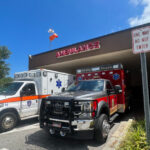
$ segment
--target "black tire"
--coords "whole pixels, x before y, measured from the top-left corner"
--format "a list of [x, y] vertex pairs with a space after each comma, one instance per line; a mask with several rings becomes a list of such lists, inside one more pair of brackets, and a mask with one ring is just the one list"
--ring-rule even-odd
[[17, 124], [18, 119], [16, 114], [12, 112], [5, 112], [7, 113], [3, 113], [0, 117], [0, 131], [4, 132], [7, 131], [8, 131], [14, 128]]
[[95, 122], [94, 137], [95, 140], [100, 143], [104, 143], [106, 140], [107, 139], [110, 128], [110, 125], [108, 121], [108, 116], [106, 114], [102, 114], [99, 116], [100, 117], [96, 119]]

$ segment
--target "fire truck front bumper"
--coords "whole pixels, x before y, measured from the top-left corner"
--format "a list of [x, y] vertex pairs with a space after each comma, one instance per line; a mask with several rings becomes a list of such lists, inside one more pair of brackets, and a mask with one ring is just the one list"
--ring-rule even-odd
[[43, 126], [40, 127], [48, 129], [49, 133], [52, 134], [59, 134], [61, 136], [66, 136], [68, 134], [75, 134], [81, 132], [79, 131], [84, 132], [82, 131], [87, 132], [93, 132], [94, 128], [94, 122], [93, 118], [92, 120], [75, 120], [70, 123], [69, 122], [68, 120], [64, 120], [56, 119], [49, 118], [49, 123], [44, 122]]
[[72, 125], [77, 127], [74, 129], [75, 131], [86, 130], [92, 130], [94, 127], [94, 121], [92, 120], [76, 120], [72, 122]]

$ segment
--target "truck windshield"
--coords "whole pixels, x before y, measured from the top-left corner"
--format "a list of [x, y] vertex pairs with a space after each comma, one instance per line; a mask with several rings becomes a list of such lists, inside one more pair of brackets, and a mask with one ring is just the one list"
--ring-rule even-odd
[[67, 91], [71, 92], [72, 91], [103, 91], [104, 85], [104, 81], [102, 80], [97, 80], [93, 81], [80, 81], [77, 85], [73, 85], [69, 87]]
[[0, 95], [12, 95], [16, 94], [16, 93], [23, 83], [21, 82], [14, 82], [6, 84], [2, 87], [0, 87]]

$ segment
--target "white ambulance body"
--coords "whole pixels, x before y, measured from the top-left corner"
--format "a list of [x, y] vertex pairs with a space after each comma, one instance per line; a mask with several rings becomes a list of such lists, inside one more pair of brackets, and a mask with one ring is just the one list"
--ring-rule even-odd
[[38, 115], [41, 101], [42, 98], [64, 91], [73, 81], [74, 83], [74, 76], [70, 74], [55, 71], [43, 69], [39, 69], [35, 70], [27, 71], [23, 72], [15, 73], [14, 77], [14, 81], [5, 87], [1, 89], [0, 90], [0, 130], [2, 131], [6, 131], [11, 129], [15, 127], [17, 123], [17, 121], [31, 117], [34, 117]]

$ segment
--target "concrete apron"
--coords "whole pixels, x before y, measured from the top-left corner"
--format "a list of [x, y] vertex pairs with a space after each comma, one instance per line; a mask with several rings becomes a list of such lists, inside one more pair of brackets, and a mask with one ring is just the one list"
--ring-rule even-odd
[[122, 140], [123, 140], [127, 133], [129, 128], [130, 128], [131, 125], [133, 121], [134, 120], [130, 119], [127, 121], [122, 121], [119, 126], [117, 130], [111, 135], [108, 141], [107, 141], [102, 149], [103, 150], [116, 150], [119, 146]]

